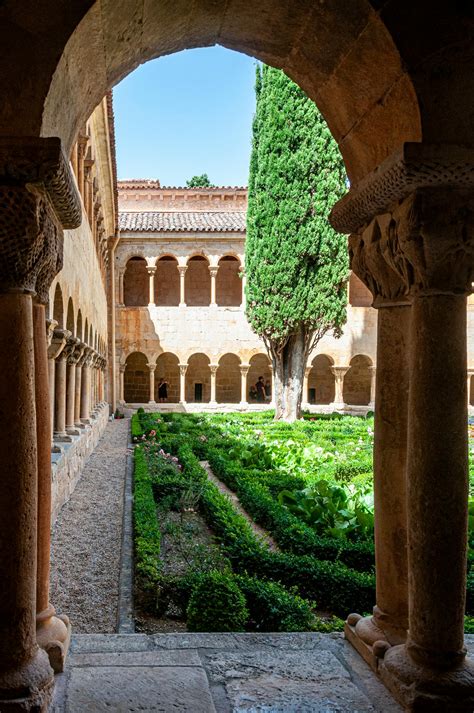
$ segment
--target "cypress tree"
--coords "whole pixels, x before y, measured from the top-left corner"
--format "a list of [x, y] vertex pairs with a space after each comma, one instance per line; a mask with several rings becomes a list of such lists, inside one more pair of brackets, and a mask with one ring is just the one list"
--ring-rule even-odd
[[328, 331], [339, 337], [346, 318], [346, 284], [349, 270], [346, 237], [333, 231], [328, 221], [329, 210], [346, 191], [346, 176], [339, 149], [317, 107], [282, 71], [266, 66], [256, 68], [256, 111], [253, 124], [253, 141], [250, 165], [245, 270], [247, 277], [247, 317], [254, 331], [263, 339], [272, 362], [275, 380], [276, 419], [294, 420], [300, 416], [303, 381], [308, 356]]

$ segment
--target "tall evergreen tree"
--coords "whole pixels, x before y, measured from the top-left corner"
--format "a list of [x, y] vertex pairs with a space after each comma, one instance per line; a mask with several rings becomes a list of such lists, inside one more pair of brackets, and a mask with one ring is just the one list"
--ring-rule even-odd
[[272, 361], [275, 379], [276, 418], [291, 421], [300, 416], [304, 373], [308, 356], [322, 337], [329, 331], [339, 337], [346, 318], [346, 283], [348, 276], [348, 255], [346, 237], [333, 231], [328, 221], [329, 210], [345, 191], [345, 170], [338, 147], [315, 104], [281, 71], [267, 66], [257, 67], [256, 84], [257, 103], [253, 126], [253, 143], [250, 166], [245, 267], [247, 278], [247, 317], [253, 329], [263, 340]]

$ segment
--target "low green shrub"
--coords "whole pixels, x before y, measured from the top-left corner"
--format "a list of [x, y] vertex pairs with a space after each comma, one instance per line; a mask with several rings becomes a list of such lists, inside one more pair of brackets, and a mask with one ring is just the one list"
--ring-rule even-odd
[[236, 581], [245, 598], [249, 614], [249, 620], [246, 628], [253, 631], [274, 632], [285, 632], [308, 631], [313, 629], [315, 618], [308, 602], [296, 594], [289, 591], [278, 583], [244, 575], [236, 577]]
[[159, 557], [160, 551], [161, 535], [156, 516], [156, 507], [153, 495], [152, 480], [142, 448], [136, 447], [134, 453], [135, 468], [134, 473], [135, 484], [133, 505], [134, 527], [135, 561], [135, 570], [144, 588], [149, 589], [156, 586], [161, 574], [161, 566]]
[[214, 570], [201, 576], [193, 589], [187, 609], [187, 626], [190, 632], [223, 632], [244, 631], [249, 614], [246, 605], [244, 596], [231, 572], [222, 572]]

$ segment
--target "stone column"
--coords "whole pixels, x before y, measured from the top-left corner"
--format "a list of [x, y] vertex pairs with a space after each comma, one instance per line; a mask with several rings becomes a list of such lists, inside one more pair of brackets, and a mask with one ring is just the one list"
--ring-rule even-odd
[[376, 366], [370, 366], [369, 369], [371, 377], [370, 396], [369, 407], [373, 409], [375, 405], [376, 389]]
[[79, 339], [74, 337], [70, 337], [67, 343], [71, 345], [70, 351], [67, 357], [66, 378], [67, 385], [66, 388], [66, 430], [69, 435], [80, 435], [75, 427], [75, 401], [76, 391], [75, 386], [76, 364], [83, 351], [78, 352]]
[[87, 135], [79, 135], [78, 140], [78, 181], [77, 179], [78, 187], [80, 192], [84, 202], [85, 202], [85, 196], [84, 173], [84, 160], [87, 147], [88, 139]]
[[346, 404], [344, 403], [343, 390], [344, 377], [350, 367], [348, 366], [335, 366], [330, 368], [335, 378], [335, 397], [334, 401], [331, 405], [333, 409], [337, 410], [341, 410], [345, 408]]
[[124, 280], [125, 268], [124, 268], [119, 271], [118, 276], [119, 295], [118, 298], [119, 306], [124, 306]]
[[50, 431], [51, 437], [51, 445], [53, 452], [55, 449], [53, 439], [55, 416], [55, 373], [56, 359], [63, 349], [66, 343], [66, 339], [65, 330], [58, 330], [56, 326], [57, 322], [54, 320], [50, 320], [49, 335], [50, 342], [48, 346], [48, 376], [49, 390], [50, 412], [51, 427]]
[[155, 375], [156, 363], [148, 363], [147, 365], [149, 369], [149, 403], [154, 404], [155, 402]]
[[86, 425], [90, 423], [90, 367], [93, 356], [93, 351], [91, 347], [87, 346], [85, 350], [85, 356], [82, 368], [81, 387], [81, 407], [80, 414], [81, 422]]
[[156, 266], [147, 266], [147, 270], [149, 277], [149, 306], [155, 306], [154, 287], [154, 278], [156, 271]]
[[378, 372], [375, 380], [375, 367], [371, 367], [372, 373], [372, 389], [375, 384], [376, 393], [371, 392], [371, 400], [375, 401], [374, 478], [376, 585], [376, 601], [372, 617], [362, 618], [358, 615], [349, 615], [345, 630], [346, 635], [373, 668], [377, 669], [377, 660], [374, 655], [379, 649], [405, 641], [408, 624], [408, 593], [406, 477], [409, 362], [410, 303], [405, 296], [405, 285], [398, 275], [387, 263], [382, 253], [379, 223], [374, 223], [361, 235], [352, 235], [350, 241], [351, 268], [370, 290], [374, 299], [373, 305], [378, 311], [377, 338], [377, 356]]
[[309, 377], [311, 370], [311, 366], [305, 368], [303, 386], [302, 403], [302, 407], [308, 407], [309, 403], [308, 391], [309, 381]]
[[41, 302], [36, 302], [33, 307], [36, 418], [38, 476], [37, 539], [36, 623], [36, 636], [38, 645], [48, 653], [50, 663], [55, 672], [63, 671], [70, 638], [70, 627], [68, 617], [55, 617], [55, 610], [49, 600], [51, 506], [51, 426], [48, 371], [47, 338], [44, 301], [48, 298], [47, 292], [41, 295]]
[[[38, 440], [35, 395], [35, 360], [32, 298], [40, 275], [48, 287], [62, 265], [62, 225], [73, 228], [79, 224], [80, 206], [68, 164], [62, 152], [59, 138], [15, 138], [2, 136], [0, 140], [0, 202], [2, 206], [2, 239], [0, 245], [0, 358], [3, 366], [0, 370], [0, 453], [2, 468], [0, 488], [0, 711], [47, 711], [53, 686], [53, 674], [46, 652], [39, 648], [36, 641], [38, 490]], [[48, 414], [41, 411], [41, 463], [50, 444]], [[39, 381], [47, 409], [45, 356], [43, 344], [43, 371]]]
[[216, 279], [219, 267], [210, 265], [208, 268], [210, 273], [211, 281], [211, 292], [210, 307], [217, 307], [216, 298]]
[[120, 403], [124, 403], [125, 402], [124, 395], [124, 375], [126, 367], [126, 364], [120, 364], [119, 367], [120, 380], [119, 389], [119, 399]]
[[74, 411], [74, 425], [76, 429], [83, 429], [84, 425], [81, 421], [81, 401], [82, 369], [86, 356], [86, 345], [84, 342], [80, 342], [77, 348], [80, 352], [80, 356], [77, 361], [75, 367], [76, 372], [75, 375], [75, 388]]
[[186, 404], [186, 398], [185, 396], [186, 392], [185, 388], [186, 384], [185, 383], [185, 379], [186, 373], [188, 366], [187, 364], [179, 364], [180, 376], [180, 391], [179, 404]]
[[240, 406], [245, 409], [248, 405], [247, 394], [247, 377], [250, 366], [249, 364], [240, 364], [241, 384], [241, 397]]
[[180, 278], [180, 300], [179, 307], [186, 307], [185, 294], [185, 275], [187, 270], [187, 266], [178, 265], [177, 268], [179, 272]]
[[216, 364], [211, 364], [209, 365], [211, 377], [210, 388], [210, 406], [217, 406], [216, 395], [216, 376], [218, 365]]
[[71, 440], [66, 431], [66, 382], [67, 360], [72, 350], [73, 346], [68, 341], [72, 334], [67, 330], [59, 330], [66, 336], [66, 344], [56, 360], [55, 373], [55, 420], [53, 436], [55, 441], [62, 442], [68, 442]]
[[[468, 493], [466, 296], [471, 292], [474, 275], [474, 210], [472, 199], [474, 180], [474, 151], [462, 147], [408, 143], [365, 179], [361, 189], [354, 188], [331, 214], [331, 223], [338, 230], [358, 232], [370, 216], [378, 213], [371, 242], [399, 277], [411, 302], [407, 444], [407, 506], [409, 610], [407, 643], [390, 647], [389, 643], [374, 644], [374, 652], [379, 658], [377, 670], [383, 681], [407, 710], [470, 713], [474, 710], [474, 666], [466, 658], [463, 629], [466, 588], [467, 515]], [[378, 358], [377, 400], [382, 392], [381, 364]]]

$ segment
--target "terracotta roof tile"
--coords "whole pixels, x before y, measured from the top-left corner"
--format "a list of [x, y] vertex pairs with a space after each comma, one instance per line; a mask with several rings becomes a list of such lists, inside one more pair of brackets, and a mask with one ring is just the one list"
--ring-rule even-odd
[[124, 232], [244, 232], [246, 228], [246, 212], [235, 211], [229, 212], [209, 212], [205, 211], [193, 212], [189, 211], [183, 212], [170, 211], [166, 212], [152, 211], [148, 212], [120, 212], [119, 217], [119, 229]]

